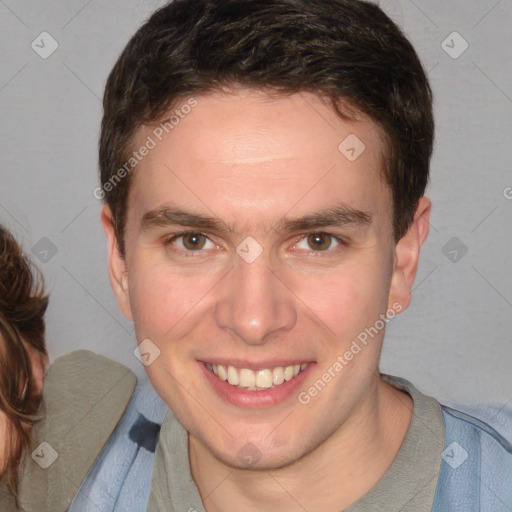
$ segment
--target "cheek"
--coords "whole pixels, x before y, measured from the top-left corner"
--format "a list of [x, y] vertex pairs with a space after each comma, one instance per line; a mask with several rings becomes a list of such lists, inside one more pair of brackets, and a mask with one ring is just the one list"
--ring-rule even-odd
[[389, 275], [376, 254], [366, 259], [360, 258], [344, 265], [335, 271], [330, 272], [323, 276], [308, 277], [297, 283], [297, 294], [306, 306], [306, 315], [309, 308], [331, 334], [335, 335], [337, 340], [346, 344], [356, 337], [361, 331], [374, 324], [381, 314], [386, 312], [389, 292]]
[[202, 300], [212, 286], [213, 278], [204, 276], [200, 279], [191, 275], [183, 275], [172, 271], [169, 265], [164, 262], [156, 262], [146, 261], [141, 257], [133, 262], [133, 268], [137, 270], [129, 277], [130, 302], [138, 340], [148, 338], [157, 340], [168, 337], [172, 329], [172, 338], [179, 338], [184, 326], [190, 323], [191, 319], [204, 309], [206, 301]]
[[187, 302], [187, 295], [191, 293], [190, 289], [177, 279], [155, 267], [139, 267], [135, 278], [130, 278], [130, 300], [135, 326], [141, 337], [153, 339], [160, 337], [174, 325], [182, 315]]

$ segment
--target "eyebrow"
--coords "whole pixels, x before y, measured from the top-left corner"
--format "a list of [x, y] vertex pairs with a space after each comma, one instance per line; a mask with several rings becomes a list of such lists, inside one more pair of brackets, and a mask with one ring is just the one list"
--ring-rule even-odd
[[[327, 227], [343, 227], [348, 225], [361, 226], [369, 225], [372, 220], [372, 214], [344, 205], [333, 207], [296, 218], [288, 219], [284, 217], [273, 226], [272, 231], [279, 233], [306, 230], [312, 230]], [[178, 225], [199, 229], [223, 232], [235, 232], [235, 230], [224, 222], [215, 218], [169, 206], [161, 207], [144, 213], [141, 219], [140, 228], [142, 232], [154, 228]]]
[[369, 212], [365, 212], [345, 205], [340, 205], [294, 219], [281, 219], [276, 225], [274, 229], [278, 232], [289, 232], [316, 229], [326, 227], [343, 227], [349, 225], [362, 226], [369, 225], [372, 220], [372, 216]]
[[164, 227], [172, 225], [176, 225], [187, 226], [200, 229], [223, 231], [231, 231], [225, 223], [214, 218], [168, 206], [164, 206], [144, 213], [141, 219], [140, 230], [148, 230], [157, 227]]

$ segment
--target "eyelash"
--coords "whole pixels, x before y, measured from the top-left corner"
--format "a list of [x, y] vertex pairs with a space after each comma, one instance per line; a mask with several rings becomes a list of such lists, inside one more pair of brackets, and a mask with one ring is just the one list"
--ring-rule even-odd
[[[319, 235], [330, 237], [331, 241], [335, 241], [338, 245], [337, 247], [343, 247], [348, 245], [347, 240], [341, 237], [327, 232], [319, 231], [314, 231], [301, 235], [295, 240], [294, 245], [296, 245], [304, 240], [308, 240], [306, 239], [310, 236]], [[335, 248], [330, 247], [325, 250], [316, 250], [310, 249], [308, 252], [316, 255], [324, 253], [332, 253]]]
[[[167, 247], [172, 246], [173, 242], [187, 235], [198, 235], [206, 237], [209, 242], [214, 243], [206, 234], [198, 231], [182, 231], [184, 232], [177, 233], [171, 236], [164, 239], [163, 242], [164, 246]], [[171, 249], [175, 252], [181, 253], [188, 257], [192, 256], [195, 253], [200, 253], [203, 251], [201, 250], [194, 251], [190, 250], [185, 250], [178, 248]]]
[[[330, 237], [334, 241], [338, 243], [338, 247], [345, 247], [349, 244], [346, 239], [327, 232], [319, 231], [313, 231], [298, 236], [294, 241], [294, 246], [308, 237], [312, 235], [321, 235]], [[164, 239], [163, 243], [165, 247], [171, 246], [177, 240], [187, 235], [200, 235], [206, 237], [209, 242], [216, 244], [206, 234], [198, 231], [184, 231], [173, 235]], [[174, 248], [171, 250], [184, 254], [189, 257], [196, 253], [200, 253], [205, 249], [193, 250], [185, 250], [178, 248]], [[329, 253], [336, 249], [331, 247], [323, 251], [310, 249], [308, 252], [314, 254]]]

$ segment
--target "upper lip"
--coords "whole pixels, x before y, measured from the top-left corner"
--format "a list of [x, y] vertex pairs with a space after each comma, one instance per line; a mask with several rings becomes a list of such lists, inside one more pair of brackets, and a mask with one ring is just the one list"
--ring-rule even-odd
[[228, 358], [230, 359], [218, 358], [213, 359], [207, 359], [201, 360], [202, 362], [218, 365], [231, 366], [239, 368], [244, 368], [253, 370], [268, 369], [278, 367], [284, 367], [305, 364], [310, 364], [314, 361], [303, 359], [283, 359], [265, 360], [257, 362], [240, 359]]

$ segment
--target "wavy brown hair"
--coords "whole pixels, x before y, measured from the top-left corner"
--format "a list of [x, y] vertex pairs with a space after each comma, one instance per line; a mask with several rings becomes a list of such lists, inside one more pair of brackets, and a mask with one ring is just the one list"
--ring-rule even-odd
[[17, 494], [21, 469], [30, 445], [30, 429], [39, 420], [37, 414], [41, 401], [41, 391], [35, 384], [30, 356], [25, 344], [46, 356], [44, 315], [48, 305], [48, 296], [44, 294], [44, 282], [40, 272], [23, 253], [21, 248], [11, 233], [0, 225], [0, 409], [7, 417], [7, 424], [5, 440], [5, 461], [0, 473], [7, 480], [12, 493]]

